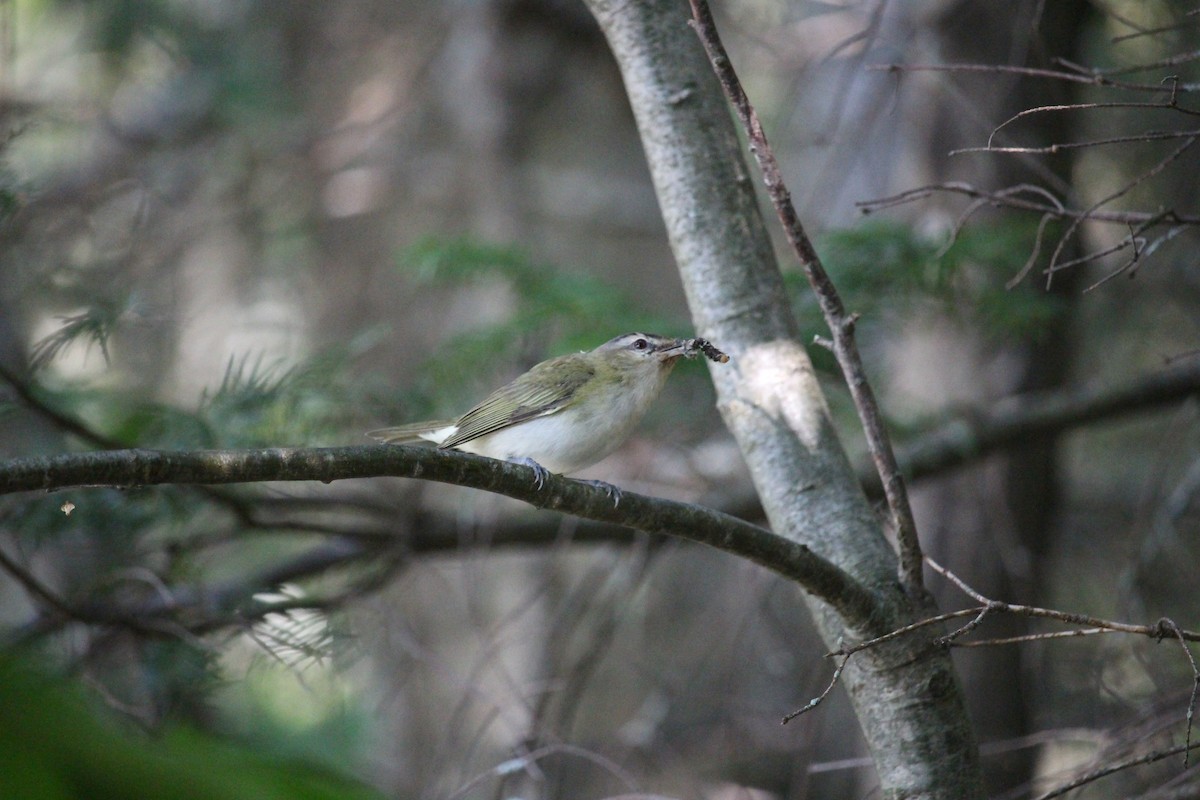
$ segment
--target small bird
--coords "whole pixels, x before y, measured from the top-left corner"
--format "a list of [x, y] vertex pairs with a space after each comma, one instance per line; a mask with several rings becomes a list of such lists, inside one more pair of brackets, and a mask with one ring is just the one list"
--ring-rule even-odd
[[[723, 364], [730, 358], [703, 339], [678, 339], [643, 333], [629, 333], [617, 337], [590, 351], [564, 355], [544, 361], [493, 393], [457, 419], [422, 422], [367, 432], [368, 436], [388, 445], [426, 440], [448, 448], [534, 467], [539, 490], [550, 473], [567, 474], [583, 469], [603, 459], [624, 442], [660, 392], [677, 359], [701, 354]], [[615, 487], [603, 486], [613, 496]]]

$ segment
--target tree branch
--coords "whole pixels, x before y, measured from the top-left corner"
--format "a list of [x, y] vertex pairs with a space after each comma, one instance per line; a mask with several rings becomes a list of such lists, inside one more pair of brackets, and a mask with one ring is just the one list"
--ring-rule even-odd
[[60, 430], [72, 434], [97, 447], [111, 449], [122, 447], [122, 443], [96, 433], [70, 415], [62, 413], [39, 397], [32, 383], [21, 378], [15, 373], [0, 363], [0, 378], [10, 385], [13, 391], [21, 402], [36, 413], [48, 420]]
[[[929, 566], [979, 605], [929, 617], [868, 640], [844, 644], [826, 654], [826, 658], [840, 658], [829, 684], [822, 693], [804, 706], [784, 717], [784, 724], [818, 706], [838, 682], [852, 656], [932, 626], [940, 628], [948, 621], [969, 616], [973, 619], [950, 633], [932, 638], [925, 645], [930, 648], [993, 646], [1047, 639], [1111, 633], [1122, 633], [1148, 637], [1158, 641], [1174, 637], [1180, 644], [1192, 670], [1193, 688], [1186, 715], [1187, 744], [1189, 749], [1194, 711], [1200, 687], [1200, 670], [1186, 642], [1200, 642], [1200, 632], [1182, 629], [1172, 620], [1163, 617], [1153, 624], [1133, 624], [1099, 618], [1089, 615], [1011, 603], [990, 599], [967, 584], [955, 574], [931, 558], [925, 557]], [[1002, 614], [1052, 620], [1068, 624], [1088, 626], [1067, 631], [1027, 635], [964, 643], [957, 640], [979, 628], [989, 616]]]
[[1091, 209], [1078, 209], [1066, 207], [1057, 201], [1045, 202], [1020, 198], [1013, 191], [1016, 187], [995, 191], [985, 190], [964, 182], [949, 182], [928, 185], [904, 191], [888, 197], [858, 202], [854, 204], [864, 213], [870, 213], [894, 206], [925, 199], [939, 192], [958, 194], [974, 199], [986, 201], [989, 205], [1044, 214], [1063, 219], [1085, 219], [1089, 221], [1128, 225], [1137, 225], [1152, 221], [1159, 220], [1164, 224], [1200, 225], [1200, 217], [1180, 214], [1173, 210], [1148, 212], [1136, 211], [1106, 211]]
[[981, 64], [963, 63], [939, 65], [907, 64], [892, 63], [871, 65], [866, 68], [871, 71], [884, 71], [892, 73], [920, 72], [975, 73], [1010, 74], [1028, 77], [1045, 78], [1109, 88], [1154, 93], [1174, 92], [1188, 87], [1177, 87], [1165, 86], [1161, 83], [1138, 83], [1113, 80], [1093, 71], [1075, 72], [1002, 64]]
[[854, 336], [857, 314], [848, 314], [838, 292], [826, 271], [796, 212], [782, 174], [758, 117], [739, 80], [720, 39], [706, 0], [690, 0], [693, 16], [693, 24], [726, 96], [736, 111], [747, 133], [751, 150], [761, 170], [767, 190], [788, 239], [812, 287], [832, 335], [833, 350], [854, 400], [891, 514], [899, 551], [899, 577], [909, 592], [920, 592], [923, 585], [921, 548], [903, 477], [899, 469], [882, 414], [867, 378]]
[[[1138, 757], [1119, 762], [1109, 764], [1103, 767], [1092, 771], [1054, 789], [1037, 796], [1034, 800], [1051, 800], [1086, 785], [1118, 772], [1135, 767], [1156, 762], [1181, 753], [1186, 753], [1193, 749], [1200, 747], [1200, 743], [1174, 746], [1161, 750], [1156, 750]], [[1189, 790], [1189, 794], [1194, 792], [1194, 788]]]
[[704, 507], [624, 492], [617, 507], [601, 488], [553, 475], [542, 490], [535, 487], [532, 468], [462, 453], [420, 447], [367, 445], [335, 448], [275, 448], [251, 450], [194, 451], [118, 450], [17, 459], [0, 463], [0, 494], [99, 486], [128, 488], [165, 484], [226, 484], [269, 481], [330, 481], [384, 476], [418, 478], [480, 489], [596, 521], [615, 523], [647, 532], [670, 535], [698, 542], [748, 559], [794, 581], [856, 624], [866, 624], [874, 604], [873, 596], [845, 572], [802, 545], [728, 515]]
[[[941, 424], [902, 448], [897, 460], [910, 481], [946, 472], [954, 467], [977, 460], [993, 452], [1029, 439], [1055, 434], [1129, 413], [1148, 410], [1200, 395], [1200, 359], [1193, 363], [1167, 369], [1115, 386], [1090, 386], [1062, 391], [1009, 397], [998, 401], [989, 407], [973, 410]], [[866, 467], [858, 471], [869, 494], [879, 495], [878, 478]]]
[[[933, 607], [928, 593], [905, 591], [897, 558], [852, 473], [800, 334], [754, 191], [755, 174], [746, 164], [727, 100], [699, 39], [689, 29], [681, 0], [586, 0], [606, 37], [624, 81], [697, 334], [720, 343], [733, 356], [732, 369], [711, 370], [722, 418], [740, 446], [767, 516], [777, 533], [807, 543], [871, 589], [876, 613], [865, 628], [830, 612], [826, 604], [810, 604], [823, 639], [832, 647], [841, 638], [867, 638], [912, 621]], [[947, 651], [918, 651], [901, 638], [850, 662], [842, 678], [874, 758], [883, 796], [964, 799], [982, 795], [977, 750]]]

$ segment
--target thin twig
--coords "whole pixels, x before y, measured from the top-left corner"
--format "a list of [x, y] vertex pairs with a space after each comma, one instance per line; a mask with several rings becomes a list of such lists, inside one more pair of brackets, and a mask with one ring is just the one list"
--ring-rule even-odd
[[10, 574], [25, 590], [41, 604], [49, 607], [57, 614], [66, 619], [78, 619], [81, 615], [53, 591], [39, 580], [28, 570], [11, 558], [0, 547], [0, 567]]
[[[944, 245], [936, 252], [934, 257], [939, 259], [949, 252], [971, 216], [984, 207], [994, 204], [994, 197], [980, 197], [968, 204], [967, 208], [958, 217]], [[1029, 193], [1042, 195], [1061, 210], [1063, 206], [1052, 193], [1041, 187], [1029, 184], [1019, 184], [996, 192], [995, 197], [1004, 197], [1017, 194]], [[1021, 272], [1022, 277], [1032, 266], [1040, 249], [1042, 233], [1049, 220], [1048, 216], [1044, 216], [1039, 226], [1033, 252], [1028, 262]]]
[[989, 136], [986, 149], [991, 149], [995, 137], [1001, 129], [1018, 120], [1035, 114], [1062, 111], [1073, 111], [1107, 109], [1126, 109], [1167, 110], [1193, 116], [1200, 116], [1200, 110], [1187, 109], [1180, 106], [1173, 99], [1165, 103], [1110, 102], [1098, 103], [1077, 103], [1040, 106], [1023, 110], [996, 126]]
[[796, 212], [782, 174], [758, 117], [739, 80], [721, 41], [706, 0], [690, 0], [693, 15], [692, 26], [697, 33], [725, 93], [746, 129], [750, 149], [762, 173], [768, 192], [789, 241], [815, 293], [832, 335], [835, 355], [845, 377], [865, 432], [867, 443], [881, 480], [898, 543], [900, 580], [910, 592], [920, 592], [923, 586], [921, 549], [905, 483], [898, 468], [888, 432], [873, 391], [868, 382], [853, 333], [856, 316], [847, 313], [836, 288], [826, 272]]
[[922, 628], [960, 618], [977, 614], [980, 609], [975, 607], [941, 614], [923, 619], [894, 630], [880, 636], [849, 646], [843, 645], [838, 649], [825, 654], [826, 658], [852, 655], [856, 653], [879, 645]]
[[1060, 219], [1085, 219], [1089, 221], [1127, 225], [1143, 223], [1151, 219], [1160, 218], [1166, 223], [1195, 226], [1200, 224], [1200, 216], [1182, 215], [1173, 210], [1162, 212], [1108, 211], [1072, 209], [1058, 203], [1052, 204], [1011, 196], [1005, 196], [1004, 191], [987, 191], [964, 182], [947, 182], [919, 187], [886, 197], [857, 202], [856, 205], [864, 214], [924, 199], [938, 192], [957, 194], [972, 198], [982, 198], [999, 207], [1049, 214]]
[[841, 658], [841, 660], [835, 669], [828, 685], [818, 696], [810, 700], [806, 705], [799, 709], [788, 714], [782, 719], [781, 724], [785, 725], [805, 713], [817, 707], [830, 693], [837, 684], [852, 654], [848, 653]]
[[1060, 238], [1059, 242], [1050, 258], [1049, 265], [1045, 271], [1047, 277], [1046, 290], [1050, 290], [1054, 273], [1058, 267], [1058, 259], [1069, 240], [1085, 219], [1091, 219], [1091, 214], [1103, 206], [1127, 194], [1140, 184], [1165, 170], [1170, 164], [1180, 158], [1189, 149], [1196, 144], [1200, 137], [1194, 135], [1162, 159], [1152, 167], [1126, 183], [1123, 187], [1096, 201], [1085, 211], [1084, 216], [1074, 219]]
[[1083, 290], [1084, 294], [1088, 293], [1121, 274], [1126, 274], [1131, 278], [1135, 277], [1139, 265], [1163, 243], [1174, 238], [1184, 231], [1184, 227], [1173, 227], [1165, 234], [1148, 243], [1142, 237], [1134, 238], [1140, 231], [1132, 232], [1124, 241], [1131, 241], [1135, 249], [1134, 255], [1125, 264], [1101, 278]]
[[1118, 144], [1169, 140], [1192, 137], [1200, 135], [1200, 130], [1186, 130], [1184, 131], [1150, 131], [1129, 135], [1077, 142], [1064, 142], [1041, 146], [994, 146], [989, 142], [987, 146], [958, 148], [950, 151], [950, 155], [979, 153], [1018, 154], [1055, 154], [1069, 150], [1090, 148]]
[[[1114, 80], [1091, 71], [1083, 72], [1075, 72], [1000, 64], [976, 64], [968, 63], [937, 65], [892, 64], [869, 65], [867, 70], [897, 73], [910, 72], [987, 73], [1008, 74], [1051, 79], [1097, 86], [1147, 92], [1159, 92], [1168, 91], [1159, 83], [1137, 83]], [[1184, 90], [1192, 87], [1183, 85]]]
[[1005, 288], [1011, 291], [1023, 281], [1036, 264], [1041, 252], [1046, 228], [1054, 218], [1048, 214], [1043, 214], [1040, 219], [1031, 251], [1025, 263], [1019, 272], [1005, 284]]
[[61, 430], [74, 435], [94, 446], [106, 449], [118, 449], [128, 445], [94, 431], [77, 419], [60, 411], [41, 399], [27, 381], [23, 380], [5, 366], [0, 363], [0, 376], [12, 389], [22, 403], [36, 413], [49, 421]]
[[1194, 657], [1178, 625], [1172, 620], [1164, 618], [1161, 622], [1166, 625], [1179, 642], [1192, 670], [1193, 682], [1186, 715], [1185, 753], [1184, 766], [1185, 770], [1189, 765], [1189, 759], [1194, 715], [1197, 699], [1197, 694], [1200, 689], [1200, 670]]
[[[1191, 748], [1191, 729], [1197, 697], [1200, 692], [1200, 670], [1186, 643], [1190, 641], [1200, 641], [1200, 633], [1184, 630], [1171, 620], [1164, 618], [1152, 625], [1135, 625], [1096, 618], [1092, 616], [1003, 602], [988, 598], [973, 588], [958, 576], [926, 555], [925, 560], [934, 571], [943, 576], [979, 605], [974, 607], [931, 617], [905, 626], [873, 639], [849, 646], [844, 645], [826, 656], [840, 658], [829, 684], [822, 693], [800, 709], [789, 714], [783, 720], [784, 724], [819, 705], [838, 682], [850, 658], [857, 653], [928, 626], [967, 616], [974, 617], [971, 621], [949, 634], [930, 641], [932, 647], [967, 647], [990, 646], [1046, 639], [1073, 637], [1106, 633], [1122, 633], [1148, 636], [1159, 641], [1170, 636], [1176, 638], [1184, 649], [1193, 670], [1193, 686], [1187, 714], [1187, 741], [1183, 747], [1143, 757], [1107, 771], [1101, 770], [1043, 797], [1050, 798], [1116, 770], [1157, 759], [1178, 752], [1188, 753]], [[963, 643], [956, 641], [981, 626], [989, 616], [999, 613], [1056, 620], [1089, 627], [1075, 630]]]
[[998, 638], [956, 643], [955, 646], [965, 648], [998, 646], [1054, 639], [1071, 638], [1104, 634], [1113, 634], [1122, 632], [1106, 628], [1083, 628], [1064, 631], [1057, 631]]
[[[1116, 44], [1129, 40], [1146, 36], [1154, 36], [1161, 34], [1196, 26], [1198, 22], [1194, 19], [1183, 19], [1170, 24], [1154, 28], [1144, 28], [1138, 25], [1116, 13], [1110, 11], [1110, 17], [1134, 29], [1133, 33], [1114, 36], [1110, 39], [1111, 43]], [[1194, 10], [1183, 15], [1187, 17], [1195, 17]]]
[[992, 600], [986, 597], [965, 583], [962, 579], [927, 555], [924, 560], [936, 572], [944, 577], [983, 607], [990, 606], [991, 611], [1029, 617], [1051, 619], [1070, 624], [1109, 629], [1113, 631], [1150, 637], [1160, 641], [1168, 636], [1175, 635], [1188, 641], [1200, 642], [1200, 632], [1191, 631], [1177, 628], [1168, 620], [1160, 620], [1151, 625], [1143, 625], [1118, 622], [1088, 615]]
[[1099, 70], [1095, 70], [1097, 74], [1112, 75], [1123, 75], [1130, 74], [1158, 69], [1171, 68], [1191, 63], [1200, 60], [1200, 50], [1193, 50], [1164, 58], [1154, 62], [1139, 63], [1132, 66]]
[[934, 640], [934, 644], [938, 646], [948, 646], [954, 644], [956, 640], [972, 632], [981, 626], [992, 613], [1003, 610], [1002, 604], [988, 603], [980, 608], [972, 620], [949, 634]]
[[1154, 751], [1137, 758], [1115, 763], [1093, 771], [1039, 796], [1034, 800], [1051, 800], [1089, 783], [1126, 769], [1151, 763], [1200, 747], [1200, 743], [1186, 745], [1181, 745], [1158, 751]]

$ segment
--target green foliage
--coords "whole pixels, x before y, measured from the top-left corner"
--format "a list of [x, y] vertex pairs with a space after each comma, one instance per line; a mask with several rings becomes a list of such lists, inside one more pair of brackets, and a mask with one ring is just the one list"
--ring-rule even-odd
[[346, 366], [375, 342], [376, 332], [369, 331], [345, 344], [325, 351], [299, 363], [287, 366], [280, 362], [265, 363], [261, 355], [230, 357], [221, 383], [212, 391], [203, 394], [197, 415], [213, 433], [220, 447], [277, 446], [296, 445], [317, 446], [326, 442], [339, 442], [345, 429], [357, 424], [362, 393]]
[[[354, 353], [366, 345], [357, 339], [346, 346], [288, 367], [280, 362], [266, 362], [261, 355], [230, 356], [220, 385], [202, 393], [197, 409], [191, 412], [123, 389], [49, 382], [34, 384], [28, 388], [37, 401], [55, 413], [77, 420], [83, 426], [108, 442], [122, 446], [173, 449], [301, 445], [314, 445], [340, 436], [341, 430], [355, 417], [358, 404], [353, 384], [344, 366]], [[89, 325], [72, 325], [53, 334], [54, 343], [41, 345], [34, 351], [41, 355], [39, 366], [44, 368], [72, 342], [97, 335]]]
[[[30, 187], [25, 187], [10, 166], [6, 163], [0, 161], [0, 226], [6, 225], [22, 207], [23, 192]], [[18, 126], [9, 131], [4, 137], [0, 137], [0, 154], [5, 147], [23, 131], [24, 127]]]
[[313, 377], [297, 366], [285, 367], [279, 362], [264, 365], [262, 354], [253, 357], [246, 353], [241, 358], [230, 356], [220, 385], [214, 391], [205, 390], [201, 398], [198, 416], [208, 422], [210, 429], [219, 430], [220, 440], [246, 446], [270, 441], [270, 433], [278, 431], [280, 420], [297, 421], [303, 415], [294, 415], [303, 406], [305, 389], [313, 384], [305, 379]]
[[166, 448], [214, 448], [220, 445], [221, 436], [201, 414], [193, 413], [163, 403], [143, 399], [115, 390], [94, 390], [86, 393], [88, 400], [83, 409], [86, 418], [108, 437], [127, 446]]
[[156, 737], [128, 730], [90, 709], [79, 690], [33, 666], [7, 657], [0, 660], [0, 797], [28, 800], [189, 800], [367, 800], [381, 795], [330, 771], [260, 754], [182, 726]]
[[108, 349], [108, 341], [122, 313], [121, 309], [109, 304], [97, 303], [81, 313], [60, 318], [63, 323], [61, 327], [35, 344], [30, 357], [30, 366], [33, 371], [41, 370], [58, 357], [69, 347], [82, 339], [89, 347], [94, 346], [98, 347], [106, 364], [110, 361]]
[[[1032, 334], [1057, 312], [1059, 306], [1055, 298], [1023, 286], [1008, 291], [1004, 284], [1023, 269], [1036, 238], [1036, 222], [1028, 220], [969, 226], [961, 231], [949, 247], [921, 236], [911, 228], [897, 223], [875, 221], [825, 234], [818, 245], [821, 256], [850, 309], [863, 314], [868, 320], [886, 317], [894, 321], [905, 319], [925, 307], [978, 326], [990, 335]], [[815, 312], [815, 303], [801, 275], [792, 275], [791, 284], [805, 284], [798, 301]], [[1046, 240], [1053, 241], [1053, 230], [1045, 232]]]
[[[150, 530], [161, 531], [186, 520], [186, 513], [174, 506], [176, 499], [173, 494], [141, 490], [121, 491], [95, 488], [86, 492], [86, 507], [72, 516], [60, 510], [64, 500], [71, 499], [77, 506], [85, 505], [79, 494], [24, 498], [23, 502], [8, 498], [0, 508], [5, 526], [16, 534], [23, 547], [33, 550], [41, 546], [61, 541], [67, 536], [102, 532], [102, 543], [91, 556], [96, 569], [96, 578], [104, 577], [103, 567], [121, 568], [135, 560], [139, 540]], [[86, 581], [69, 587], [83, 597], [97, 588]]]
[[100, 51], [115, 55], [124, 55], [130, 50], [139, 37], [167, 36], [173, 38], [179, 35], [179, 25], [183, 20], [171, 13], [171, 5], [163, 0], [66, 0], [63, 5], [86, 8], [91, 14], [90, 30], [92, 39]]
[[427, 238], [403, 253], [399, 261], [420, 286], [429, 288], [461, 286], [499, 280], [511, 290], [516, 304], [509, 319], [469, 330], [450, 338], [422, 366], [413, 405], [424, 410], [452, 405], [463, 389], [463, 376], [476, 376], [481, 382], [468, 392], [494, 385], [497, 365], [516, 362], [524, 368], [544, 358], [571, 351], [589, 349], [618, 333], [640, 330], [671, 335], [684, 335], [689, 328], [685, 320], [672, 320], [643, 308], [633, 295], [593, 275], [533, 261], [527, 253], [510, 246], [488, 244], [466, 239], [448, 239]]
[[562, 333], [560, 344], [567, 349], [596, 345], [587, 330], [658, 330], [671, 326], [672, 322], [643, 308], [632, 295], [595, 276], [554, 265], [534, 262], [528, 254], [515, 247], [482, 243], [466, 239], [444, 240], [424, 239], [409, 250], [402, 258], [420, 284], [431, 286], [453, 286], [489, 278], [501, 278], [510, 285], [517, 299], [514, 328], [540, 333], [543, 329], [566, 323], [571, 327]]
[[271, 619], [283, 615], [271, 614], [254, 626], [254, 638], [264, 651], [253, 657], [243, 677], [227, 682], [211, 699], [219, 710], [224, 728], [237, 733], [238, 740], [253, 744], [257, 753], [345, 770], [365, 769], [364, 754], [370, 750], [370, 738], [376, 731], [367, 705], [356, 693], [355, 683], [344, 676], [360, 650], [337, 617], [309, 610], [292, 610], [286, 620]]
[[[288, 60], [287, 40], [277, 35], [280, 23], [278, 10], [261, 0], [217, 6], [161, 0], [57, 0], [56, 5], [65, 10], [81, 12], [81, 32], [88, 46], [103, 54], [111, 89], [121, 80], [155, 83], [175, 100], [176, 123], [198, 122], [203, 119], [244, 124], [251, 128], [278, 125], [280, 116], [289, 112], [292, 99], [284, 70]], [[149, 59], [158, 63], [155, 69], [147, 69]]]

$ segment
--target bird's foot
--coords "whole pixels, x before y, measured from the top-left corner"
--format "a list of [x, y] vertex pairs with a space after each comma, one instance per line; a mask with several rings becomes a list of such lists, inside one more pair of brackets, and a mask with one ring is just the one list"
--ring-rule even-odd
[[608, 498], [614, 502], [614, 508], [618, 508], [622, 497], [622, 490], [618, 487], [605, 481], [597, 480], [579, 480], [578, 482], [603, 490]]
[[546, 482], [551, 477], [551, 472], [540, 464], [531, 458], [525, 457], [513, 459], [512, 463], [520, 464], [532, 468], [535, 474], [534, 481], [535, 486], [539, 491], [543, 488]]

